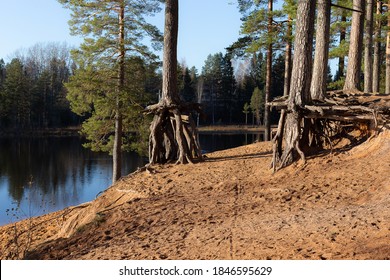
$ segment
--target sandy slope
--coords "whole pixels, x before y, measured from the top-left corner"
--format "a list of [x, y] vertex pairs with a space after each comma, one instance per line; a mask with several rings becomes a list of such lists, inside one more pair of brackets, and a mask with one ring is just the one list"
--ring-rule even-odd
[[[259, 143], [210, 154], [205, 162], [193, 165], [181, 165], [159, 166], [152, 170], [139, 172], [126, 177], [93, 202], [38, 218], [32, 221], [34, 225], [40, 223], [31, 230], [32, 243], [29, 247], [29, 258], [56, 259], [390, 259], [390, 132], [386, 132], [353, 149], [311, 158], [305, 166], [298, 163], [273, 175], [269, 169], [271, 144]], [[15, 257], [15, 227], [11, 225], [0, 228], [0, 255], [2, 259]], [[25, 233], [19, 239], [19, 258], [26, 243]], [[25, 221], [16, 225], [17, 233], [26, 225]]]

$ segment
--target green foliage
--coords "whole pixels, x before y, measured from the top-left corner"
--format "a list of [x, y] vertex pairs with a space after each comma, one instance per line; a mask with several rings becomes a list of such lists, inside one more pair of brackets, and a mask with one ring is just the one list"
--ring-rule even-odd
[[91, 0], [57, 0], [72, 12], [72, 17], [69, 23], [72, 35], [80, 35], [85, 38], [77, 52], [82, 59], [88, 63], [94, 63], [98, 61], [111, 64], [117, 60], [121, 46], [118, 43], [119, 23], [118, 18], [118, 14], [121, 8], [124, 7], [125, 20], [124, 27], [124, 31], [125, 35], [124, 42], [125, 49], [127, 54], [139, 54], [143, 56], [154, 58], [143, 41], [147, 37], [152, 39], [151, 44], [157, 48], [161, 48], [162, 35], [156, 27], [146, 22], [144, 17], [153, 15], [161, 10], [160, 1], [156, 0], [139, 1], [123, 0], [111, 0], [105, 1]]
[[69, 58], [69, 48], [64, 44], [48, 43], [46, 44], [37, 44], [33, 46], [25, 51], [19, 51], [16, 56], [5, 67], [3, 62], [0, 68], [1, 73], [0, 86], [0, 122], [5, 130], [11, 132], [26, 133], [36, 129], [41, 129], [62, 127], [73, 124], [77, 121], [71, 113], [68, 102], [65, 98], [66, 93], [62, 83], [67, 81], [71, 73], [71, 61]]
[[243, 107], [243, 111], [242, 111], [245, 115], [245, 123], [247, 126], [248, 120], [248, 118], [247, 117], [250, 112], [250, 106], [248, 102], [245, 102], [244, 106]]
[[329, 58], [335, 58], [345, 56], [349, 55], [348, 54], [349, 46], [349, 42], [348, 42], [344, 40], [340, 42], [339, 43], [337, 46], [332, 47], [329, 53]]
[[202, 70], [202, 76], [204, 83], [204, 96], [209, 102], [203, 106], [204, 112], [208, 115], [210, 115], [213, 123], [217, 120], [219, 122], [227, 123], [232, 121], [233, 115], [235, 115], [235, 109], [241, 111], [241, 108], [233, 108], [236, 101], [236, 82], [230, 52], [224, 55], [220, 52], [213, 55], [210, 54], [207, 58], [204, 66]]
[[[66, 85], [68, 92], [67, 98], [70, 102], [72, 110], [81, 116], [88, 116], [82, 125], [82, 133], [89, 142], [84, 145], [94, 151], [100, 151], [111, 152], [113, 147], [114, 134], [113, 130], [115, 113], [117, 109], [116, 104], [117, 91], [116, 90], [116, 80], [111, 78], [115, 76], [115, 69], [99, 68], [96, 66], [89, 66], [83, 69], [77, 69], [74, 75]], [[148, 64], [138, 57], [130, 57], [126, 62], [126, 77], [123, 91], [119, 92], [120, 111], [123, 118], [123, 150], [135, 150], [144, 152], [145, 149], [138, 141], [146, 143], [145, 134], [146, 119], [142, 114], [143, 109], [146, 104], [151, 101], [151, 94], [146, 92], [146, 83], [149, 73], [155, 71], [155, 64]]]
[[250, 106], [248, 102], [245, 102], [243, 109], [243, 113], [246, 114], [250, 113], [251, 106]]
[[256, 124], [259, 125], [261, 124], [261, 119], [263, 115], [264, 109], [264, 92], [263, 92], [257, 87], [256, 87], [253, 92], [250, 103], [250, 107], [252, 111], [252, 112], [255, 116], [256, 120]]
[[292, 20], [293, 19], [296, 19], [297, 7], [297, 0], [285, 0], [282, 6], [283, 13], [290, 16]]
[[327, 89], [328, 90], [342, 90], [344, 86], [345, 81], [345, 77], [341, 77], [341, 78], [329, 83], [328, 82]]
[[195, 102], [196, 98], [194, 84], [196, 77], [194, 74], [192, 78], [190, 72], [190, 70], [185, 65], [184, 68], [182, 66], [178, 65], [178, 76], [179, 90], [179, 94], [181, 98], [184, 102]]
[[[138, 143], [134, 145], [132, 141], [145, 141], [145, 120], [141, 113], [144, 107], [152, 98], [149, 92], [155, 91], [156, 86], [150, 84], [158, 80], [150, 73], [155, 73], [157, 65], [155, 61], [156, 57], [148, 48], [146, 38], [150, 39], [150, 45], [156, 49], [161, 48], [162, 35], [156, 27], [146, 22], [145, 16], [151, 16], [161, 10], [160, 0], [135, 1], [127, 0], [110, 0], [106, 1], [90, 0], [57, 0], [72, 11], [72, 18], [69, 22], [72, 34], [84, 36], [84, 40], [79, 49], [73, 51], [72, 56], [78, 66], [75, 74], [66, 85], [69, 92], [68, 99], [74, 112], [87, 118], [82, 125], [82, 132], [86, 137], [88, 141], [85, 146], [95, 151], [113, 151], [114, 135], [121, 135], [122, 150], [134, 149], [139, 150], [145, 150]], [[123, 120], [123, 128], [115, 127], [115, 118]]]
[[[286, 32], [288, 24], [288, 17], [294, 20], [296, 16], [296, 0], [289, 0], [284, 2], [280, 10], [273, 9], [272, 11], [268, 11], [268, 0], [238, 0], [238, 6], [240, 11], [243, 16], [242, 20], [241, 35], [244, 36], [240, 38], [228, 48], [228, 50], [238, 56], [243, 56], [245, 53], [250, 54], [260, 51], [266, 48], [269, 44], [273, 44], [275, 49], [282, 48], [284, 43], [292, 40]], [[272, 25], [269, 26], [268, 20], [272, 16]]]
[[14, 58], [10, 63], [6, 65], [6, 71], [7, 75], [4, 81], [3, 90], [3, 97], [5, 104], [5, 114], [7, 118], [15, 128], [22, 129], [29, 127], [31, 119], [29, 118], [31, 111], [31, 97], [29, 87], [29, 80], [25, 72], [24, 67], [21, 60]]

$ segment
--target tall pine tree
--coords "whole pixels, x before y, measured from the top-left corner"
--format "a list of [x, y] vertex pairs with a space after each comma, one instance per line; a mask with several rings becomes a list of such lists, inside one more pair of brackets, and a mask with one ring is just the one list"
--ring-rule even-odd
[[[143, 41], [145, 36], [151, 36], [156, 43], [161, 37], [157, 29], [146, 21], [144, 17], [160, 11], [159, 0], [136, 1], [130, 0], [109, 0], [105, 1], [93, 0], [57, 0], [72, 11], [72, 18], [69, 23], [73, 34], [80, 35], [85, 38], [79, 49], [73, 53], [75, 61], [80, 66], [73, 79], [74, 85], [80, 84], [80, 87], [73, 86], [69, 87], [72, 104], [73, 108], [79, 105], [89, 110], [97, 123], [108, 117], [114, 122], [109, 130], [113, 132], [114, 136], [110, 138], [112, 142], [113, 168], [113, 183], [121, 177], [121, 163], [123, 120], [124, 116], [129, 108], [129, 103], [134, 104], [138, 103], [133, 94], [129, 101], [129, 88], [126, 88], [126, 81], [136, 80], [136, 77], [132, 77], [132, 73], [126, 71], [127, 65], [135, 55], [140, 56], [153, 57]], [[102, 112], [96, 108], [101, 108]]]

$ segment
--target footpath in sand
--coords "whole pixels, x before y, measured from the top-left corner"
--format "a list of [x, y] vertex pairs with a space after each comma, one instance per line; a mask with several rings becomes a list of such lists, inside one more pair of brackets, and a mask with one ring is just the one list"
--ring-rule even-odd
[[[30, 220], [33, 226], [28, 231], [28, 221], [0, 227], [0, 259], [23, 257], [23, 247], [28, 249], [27, 257], [33, 259], [390, 259], [390, 132], [386, 131], [354, 148], [309, 158], [306, 165], [295, 164], [274, 174], [270, 171], [271, 143], [258, 143], [233, 149], [208, 154], [205, 162], [192, 165], [178, 165], [156, 166], [149, 170], [137, 172], [125, 177], [92, 202]], [[31, 244], [27, 244], [27, 233], [31, 234]], [[15, 239], [15, 231], [19, 232], [26, 231]]]

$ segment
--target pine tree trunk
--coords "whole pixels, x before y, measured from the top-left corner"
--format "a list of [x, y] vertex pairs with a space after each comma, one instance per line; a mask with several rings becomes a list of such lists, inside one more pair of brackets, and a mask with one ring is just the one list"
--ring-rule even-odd
[[[352, 18], [352, 26], [351, 30], [347, 69], [346, 78], [344, 86], [344, 90], [350, 90], [355, 91], [360, 89], [362, 53], [363, 34], [364, 20], [364, 13], [354, 11]], [[353, 0], [353, 10], [364, 11], [364, 0]]]
[[124, 77], [125, 69], [125, 44], [124, 40], [125, 36], [124, 23], [124, 11], [125, 9], [123, 0], [121, 1], [118, 19], [119, 19], [119, 31], [118, 42], [119, 47], [118, 68], [118, 79], [116, 93], [116, 101], [115, 124], [115, 131], [113, 151], [113, 171], [112, 182], [115, 183], [121, 176], [121, 166], [122, 160], [121, 156], [122, 152], [122, 132], [123, 128], [122, 125], [123, 119], [121, 111], [121, 104], [120, 95], [123, 89], [125, 80], [125, 75]]
[[[305, 162], [305, 156], [301, 149], [302, 123], [302, 117], [298, 108], [310, 102], [310, 88], [312, 68], [312, 51], [313, 39], [314, 21], [316, 1], [306, 0], [302, 0], [298, 2], [296, 33], [294, 45], [295, 47], [290, 92], [287, 107], [287, 111], [282, 112], [277, 134], [273, 140], [274, 146], [274, 156], [272, 165], [275, 170], [291, 164], [295, 160], [297, 153]], [[283, 134], [285, 145], [282, 153], [280, 136]]]
[[[272, 79], [272, 62], [273, 48], [272, 43], [269, 43], [267, 49], [266, 72], [265, 96], [265, 103], [264, 122], [265, 130], [264, 137], [264, 141], [270, 141], [271, 139], [271, 134], [270, 111], [270, 105], [269, 107], [268, 103], [270, 100], [270, 95]], [[268, 21], [268, 35], [272, 34], [273, 17], [272, 16], [273, 6], [273, 2], [274, 1], [270, 0], [268, 2], [268, 14], [269, 12]]]
[[379, 1], [377, 3], [376, 14], [378, 18], [376, 19], [375, 30], [374, 38], [375, 38], [374, 44], [374, 48], [373, 69], [373, 92], [375, 93], [379, 93], [380, 79], [380, 50], [381, 46], [380, 42], [381, 38], [381, 29], [382, 29], [380, 17], [382, 13], [382, 3], [383, 2]]
[[163, 76], [162, 97], [159, 103], [148, 107], [148, 111], [155, 114], [154, 119], [150, 127], [151, 131], [149, 139], [149, 158], [150, 164], [163, 163], [174, 161], [177, 163], [185, 163], [192, 162], [194, 158], [200, 160], [202, 157], [195, 124], [191, 115], [192, 110], [199, 110], [198, 104], [183, 104], [180, 99], [177, 88], [177, 47], [178, 25], [178, 0], [165, 0], [165, 17], [164, 41], [163, 64]]
[[318, 0], [317, 25], [316, 29], [320, 31], [316, 33], [316, 42], [315, 55], [313, 69], [313, 77], [311, 83], [311, 98], [317, 100], [324, 100], [326, 94], [326, 90], [328, 69], [329, 45], [330, 33], [330, 25], [331, 5], [330, 1], [326, 0]]
[[[338, 69], [338, 75], [337, 79], [339, 79], [342, 77], [344, 77], [345, 63], [345, 58], [344, 56], [340, 56], [339, 58]], [[340, 43], [346, 40], [346, 29], [343, 25], [342, 28], [340, 30]], [[341, 20], [344, 24], [346, 21], [346, 17], [345, 12], [343, 9]]]
[[372, 83], [373, 67], [372, 62], [373, 64], [372, 55], [372, 48], [373, 42], [372, 38], [373, 32], [373, 0], [366, 0], [367, 2], [366, 6], [365, 35], [365, 40], [364, 63], [364, 92], [367, 93], [372, 92]]
[[162, 98], [163, 103], [168, 105], [173, 104], [178, 104], [180, 101], [177, 88], [177, 47], [178, 25], [178, 0], [167, 0], [166, 3], [166, 11], [164, 35], [164, 42], [163, 65], [163, 79]]
[[115, 183], [121, 176], [121, 156], [122, 148], [121, 150], [122, 142], [121, 140], [122, 136], [122, 116], [119, 110], [116, 114], [115, 119], [115, 132], [113, 150], [113, 170], [112, 183]]
[[288, 18], [287, 33], [286, 35], [287, 39], [285, 51], [285, 61], [284, 82], [284, 96], [288, 96], [289, 95], [291, 79], [292, 61], [292, 44], [291, 40], [292, 36], [292, 19], [290, 15]]
[[[389, 13], [387, 21], [388, 30], [387, 33], [386, 54], [386, 60], [385, 58], [386, 64], [386, 75], [385, 88], [385, 92], [386, 94], [390, 94], [390, 13]], [[388, 10], [390, 6], [390, 0], [388, 2]]]

